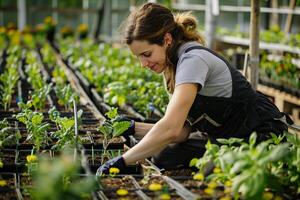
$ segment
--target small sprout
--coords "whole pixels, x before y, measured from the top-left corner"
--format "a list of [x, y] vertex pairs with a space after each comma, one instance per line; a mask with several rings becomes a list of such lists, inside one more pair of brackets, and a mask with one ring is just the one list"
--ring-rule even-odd
[[37, 161], [37, 156], [33, 155], [28, 155], [26, 158], [27, 162], [29, 163], [33, 163]]
[[117, 195], [121, 196], [125, 196], [128, 195], [128, 191], [125, 189], [121, 189], [123, 188], [119, 189], [116, 191]]
[[263, 199], [265, 200], [269, 200], [273, 199], [273, 195], [274, 197], [273, 193], [269, 192], [264, 192], [263, 195]]
[[158, 183], [154, 183], [150, 184], [148, 188], [150, 189], [148, 190], [155, 191], [160, 191], [162, 189], [162, 185]]
[[207, 186], [209, 187], [207, 188], [215, 189], [217, 187], [217, 183], [213, 181], [212, 181], [210, 182], [209, 182]]
[[219, 167], [215, 167], [213, 170], [213, 174], [214, 173], [216, 174], [221, 173], [221, 169]]
[[204, 193], [209, 194], [207, 195], [211, 195], [214, 194], [215, 190], [212, 188], [205, 188], [204, 191]]
[[114, 167], [113, 167], [109, 169], [109, 174], [111, 175], [115, 175], [121, 172], [120, 171], [118, 168]]
[[232, 185], [232, 181], [228, 180], [226, 181], [225, 181], [224, 185], [227, 187], [231, 187]]
[[0, 168], [3, 168], [3, 164], [4, 165], [2, 161], [0, 161]]
[[0, 180], [0, 187], [3, 187], [7, 185], [7, 182], [4, 180]]
[[163, 194], [159, 195], [159, 199], [162, 200], [170, 200], [171, 198], [171, 196], [167, 193], [161, 193]]
[[193, 177], [194, 180], [203, 181], [204, 179], [204, 175], [201, 173], [196, 173], [198, 174], [194, 174]]

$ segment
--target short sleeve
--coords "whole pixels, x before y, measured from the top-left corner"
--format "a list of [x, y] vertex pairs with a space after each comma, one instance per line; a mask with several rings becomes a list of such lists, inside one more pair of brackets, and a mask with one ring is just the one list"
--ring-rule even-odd
[[206, 80], [209, 69], [209, 68], [206, 62], [199, 56], [187, 53], [183, 55], [182, 59], [179, 59], [177, 66], [175, 78], [175, 85], [183, 84], [184, 83], [196, 83], [200, 84], [203, 89]]

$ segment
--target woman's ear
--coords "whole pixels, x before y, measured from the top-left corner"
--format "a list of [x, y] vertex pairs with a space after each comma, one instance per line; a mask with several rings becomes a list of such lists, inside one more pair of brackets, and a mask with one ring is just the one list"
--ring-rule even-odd
[[167, 46], [171, 45], [173, 39], [171, 34], [167, 32], [164, 36], [164, 41]]

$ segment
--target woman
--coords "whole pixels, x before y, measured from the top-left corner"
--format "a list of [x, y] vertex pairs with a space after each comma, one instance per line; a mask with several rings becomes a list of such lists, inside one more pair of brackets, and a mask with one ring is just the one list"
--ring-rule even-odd
[[121, 156], [108, 161], [98, 169], [97, 174], [107, 173], [110, 167], [117, 167], [122, 171], [127, 165], [135, 163], [139, 160], [152, 156], [154, 161], [159, 166], [169, 169], [188, 165], [190, 160], [195, 157], [201, 157], [205, 151], [205, 140], [199, 139], [196, 134], [189, 134], [194, 130], [206, 133], [210, 139], [236, 137], [247, 139], [252, 132], [256, 131], [260, 141], [268, 138], [270, 132], [280, 134], [287, 130], [286, 115], [278, 110], [266, 97], [252, 89], [251, 86], [243, 76], [229, 65], [227, 61], [214, 52], [204, 47], [203, 38], [196, 32], [196, 19], [189, 14], [181, 14], [174, 17], [170, 10], [160, 5], [152, 3], [146, 3], [139, 9], [131, 13], [127, 21], [125, 35], [125, 41], [134, 55], [137, 56], [143, 66], [157, 73], [163, 73], [167, 89], [171, 97], [165, 115], [155, 124], [131, 123], [133, 125], [126, 135], [135, 133], [136, 137], [143, 137], [140, 142]]

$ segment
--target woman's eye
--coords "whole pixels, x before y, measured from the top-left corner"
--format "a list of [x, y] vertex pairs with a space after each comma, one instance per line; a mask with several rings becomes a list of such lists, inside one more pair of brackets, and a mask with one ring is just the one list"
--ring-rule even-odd
[[144, 56], [146, 57], [150, 57], [151, 55], [151, 53], [145, 53]]

